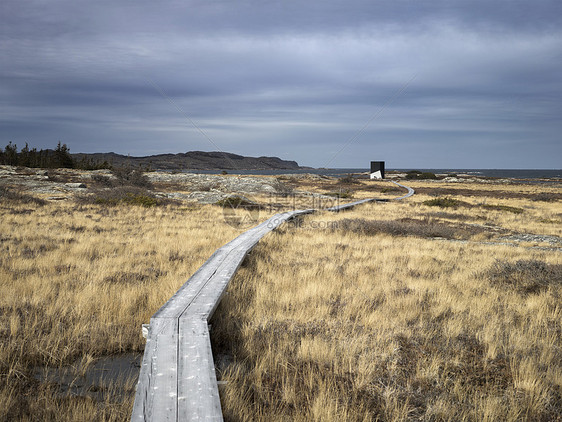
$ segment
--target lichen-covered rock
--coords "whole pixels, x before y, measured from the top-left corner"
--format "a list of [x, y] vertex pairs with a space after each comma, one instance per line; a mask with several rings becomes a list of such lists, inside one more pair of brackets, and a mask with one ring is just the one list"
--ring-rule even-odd
[[516, 234], [501, 237], [502, 240], [506, 240], [518, 242], [548, 243], [553, 245], [562, 243], [562, 239], [560, 237], [552, 235], [540, 235], [524, 233], [520, 233]]
[[145, 174], [152, 183], [164, 183], [175, 184], [182, 187], [185, 190], [196, 192], [206, 192], [214, 190], [233, 193], [237, 192], [253, 194], [262, 193], [277, 193], [289, 190], [284, 184], [275, 178], [266, 178], [247, 176], [231, 176], [185, 173], [172, 173], [150, 172]]
[[279, 175], [277, 178], [281, 180], [302, 179], [319, 180], [329, 180], [332, 178], [328, 176], [310, 173], [292, 173], [291, 174], [287, 174]]
[[85, 189], [88, 187], [83, 183], [79, 183], [64, 183], [65, 187], [72, 189]]
[[188, 194], [187, 199], [192, 201], [196, 201], [205, 204], [213, 204], [228, 197], [230, 195], [225, 193], [219, 192], [212, 192], [196, 191]]

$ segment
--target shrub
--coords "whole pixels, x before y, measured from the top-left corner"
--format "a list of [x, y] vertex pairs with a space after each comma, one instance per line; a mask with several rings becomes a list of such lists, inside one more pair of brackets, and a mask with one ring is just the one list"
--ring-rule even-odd
[[520, 214], [524, 212], [523, 208], [514, 207], [503, 205], [493, 205], [483, 204], [482, 207], [487, 209], [501, 211], [505, 211], [510, 212], [516, 214]]
[[498, 260], [492, 266], [484, 275], [488, 278], [493, 286], [512, 289], [522, 294], [537, 293], [548, 288], [548, 286], [562, 285], [562, 265], [551, 265], [541, 261], [535, 260], [520, 260], [514, 263]]
[[396, 187], [392, 186], [394, 187], [386, 187], [382, 189], [381, 190], [382, 193], [384, 193], [400, 191], [400, 189]]
[[53, 168], [48, 170], [47, 169], [46, 175], [47, 173], [48, 180], [51, 181], [61, 183], [66, 183], [71, 181], [71, 175], [67, 173], [63, 173], [56, 171], [58, 170]]
[[351, 174], [347, 174], [347, 175], [340, 178], [339, 177], [338, 183], [343, 184], [356, 184], [361, 183]]
[[74, 164], [74, 168], [85, 170], [111, 169], [112, 165], [106, 161], [100, 162], [102, 161], [95, 161], [94, 159], [90, 159], [85, 156], [78, 161], [75, 160]]
[[122, 202], [132, 205], [137, 205], [145, 207], [152, 207], [158, 205], [158, 200], [154, 197], [149, 195], [143, 194], [136, 194], [128, 193], [122, 198]]
[[246, 198], [237, 195], [233, 195], [218, 201], [214, 204], [220, 206], [224, 208], [246, 208], [246, 209], [259, 207], [259, 205], [252, 201]]
[[120, 183], [108, 176], [107, 176], [100, 174], [94, 174], [91, 176], [91, 180], [100, 185], [104, 187], [114, 187], [120, 184]]
[[406, 179], [412, 180], [413, 179], [418, 180], [437, 179], [437, 177], [434, 173], [430, 172], [423, 172], [423, 173], [417, 170], [411, 170], [413, 171], [409, 171], [406, 175]]
[[462, 214], [456, 214], [449, 212], [440, 211], [438, 212], [433, 212], [424, 214], [429, 217], [439, 218], [444, 219], [452, 219], [462, 221], [466, 221], [471, 220], [475, 218], [482, 218], [479, 216], [474, 216]]
[[220, 189], [221, 185], [219, 184], [221, 183], [211, 182], [210, 183], [199, 186], [198, 186], [197, 190], [203, 192], [208, 192], [214, 189]]
[[2, 202], [14, 202], [19, 203], [28, 204], [32, 203], [36, 205], [41, 206], [46, 205], [47, 201], [37, 197], [27, 194], [22, 193], [18, 191], [7, 189], [6, 187], [0, 186], [0, 198]]
[[540, 220], [539, 218], [539, 222], [549, 224], [558, 224], [562, 223], [562, 222], [558, 220], [545, 218], [541, 218]]
[[468, 204], [462, 201], [458, 200], [448, 197], [445, 197], [441, 198], [437, 198], [430, 200], [424, 201], [423, 204], [429, 206], [436, 206], [442, 208], [456, 208], [459, 206], [464, 205], [468, 205]]
[[397, 236], [413, 236], [426, 238], [439, 237], [448, 239], [463, 238], [467, 238], [471, 235], [483, 232], [485, 229], [474, 227], [456, 227], [446, 223], [442, 223], [427, 219], [422, 220], [405, 218], [400, 220], [376, 220], [354, 219], [344, 219], [338, 223], [337, 228], [345, 231], [357, 233], [364, 235], [375, 235], [381, 233]]
[[418, 177], [421, 179], [437, 179], [437, 177], [434, 173], [430, 172], [424, 172]]
[[122, 204], [150, 207], [169, 204], [175, 202], [168, 199], [159, 198], [150, 192], [139, 188], [131, 187], [118, 187], [111, 189], [98, 191], [91, 195], [86, 195], [79, 198], [78, 200], [83, 203], [91, 203], [100, 205], [115, 206]]
[[112, 171], [118, 182], [122, 185], [127, 186], [127, 185], [151, 189], [152, 185], [150, 181], [143, 172], [139, 169], [133, 169], [129, 167], [120, 167], [122, 168], [117, 168]]
[[344, 191], [334, 192], [325, 193], [325, 195], [342, 199], [352, 199], [353, 197], [353, 192], [352, 192], [348, 190]]
[[284, 183], [283, 182], [280, 178], [276, 178], [272, 183], [272, 185], [278, 195], [286, 197], [294, 193], [293, 188]]
[[539, 193], [535, 195], [532, 199], [534, 201], [552, 202], [561, 199], [559, 194], [542, 192], [544, 193]]

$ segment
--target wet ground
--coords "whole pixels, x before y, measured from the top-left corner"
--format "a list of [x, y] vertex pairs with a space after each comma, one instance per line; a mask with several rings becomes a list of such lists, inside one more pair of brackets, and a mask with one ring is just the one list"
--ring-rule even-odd
[[136, 353], [123, 354], [93, 359], [83, 358], [71, 365], [60, 367], [39, 367], [34, 369], [34, 377], [43, 383], [50, 383], [58, 386], [61, 396], [78, 396], [89, 397], [99, 401], [112, 400], [131, 394], [136, 387], [142, 358], [142, 354]]

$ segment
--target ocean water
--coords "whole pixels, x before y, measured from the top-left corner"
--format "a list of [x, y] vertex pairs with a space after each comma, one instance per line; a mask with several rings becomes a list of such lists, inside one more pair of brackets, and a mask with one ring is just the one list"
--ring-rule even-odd
[[[562, 178], [562, 169], [418, 169], [421, 171], [429, 171], [434, 173], [461, 174], [466, 174], [483, 177], [506, 178], [529, 179], [552, 178]], [[412, 170], [410, 169], [395, 169], [401, 171], [406, 170]]]
[[[426, 169], [420, 168], [394, 169], [390, 168], [385, 170], [390, 171], [394, 170], [404, 172], [411, 170], [418, 170], [424, 172], [430, 172], [438, 174], [466, 174], [483, 177], [505, 178], [526, 179], [558, 179], [562, 178], [562, 169], [482, 169]], [[370, 171], [366, 168], [337, 168], [333, 169], [301, 169], [297, 170], [293, 169], [265, 170], [227, 170], [228, 174], [249, 175], [271, 175], [294, 174], [302, 174], [309, 173], [337, 177], [341, 177], [351, 173], [360, 173]], [[220, 170], [189, 170], [186, 172], [209, 174], [221, 174]]]

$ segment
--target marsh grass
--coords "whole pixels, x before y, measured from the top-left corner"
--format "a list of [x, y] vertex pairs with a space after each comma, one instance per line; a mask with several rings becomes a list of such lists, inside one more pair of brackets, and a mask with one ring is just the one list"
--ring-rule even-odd
[[238, 195], [232, 195], [227, 197], [216, 202], [215, 205], [225, 208], [229, 208], [238, 209], [236, 208], [252, 209], [259, 208], [258, 204], [248, 199]]
[[101, 401], [70, 393], [62, 395], [56, 381], [37, 380], [32, 374], [37, 367], [63, 368], [77, 361], [89, 361], [126, 352], [142, 352], [145, 342], [141, 335], [141, 324], [149, 322], [150, 317], [216, 249], [236, 236], [241, 231], [225, 224], [220, 208], [211, 206], [182, 206], [168, 205], [150, 208], [120, 204], [115, 206], [53, 202], [44, 205], [18, 198], [0, 203], [0, 339], [0, 420], [129, 420], [134, 393], [119, 396], [109, 395]]
[[536, 260], [519, 260], [513, 263], [508, 261], [496, 261], [482, 276], [487, 277], [493, 285], [503, 288], [512, 289], [523, 294], [538, 293], [541, 291], [547, 290], [551, 287], [556, 288], [562, 286], [562, 264], [554, 265]]
[[401, 191], [401, 189], [395, 186], [390, 186], [392, 187], [385, 187], [381, 189], [381, 193], [399, 192]]
[[464, 206], [468, 205], [466, 202], [460, 201], [456, 199], [448, 197], [443, 197], [445, 198], [437, 198], [429, 200], [423, 202], [424, 205], [431, 206], [436, 206], [442, 208], [456, 208], [460, 206]]
[[352, 199], [353, 197], [353, 193], [351, 190], [347, 189], [345, 190], [336, 191], [332, 192], [328, 192], [324, 193], [325, 195], [337, 198], [344, 199]]
[[552, 193], [539, 193], [535, 195], [532, 198], [533, 201], [538, 201], [551, 202], [562, 199], [561, 195], [557, 195]]
[[175, 201], [157, 196], [152, 192], [140, 187], [132, 186], [121, 186], [108, 189], [99, 189], [84, 195], [78, 196], [78, 201], [83, 204], [91, 204], [114, 207], [120, 205], [129, 205], [147, 207], [163, 206], [174, 203]]
[[[482, 207], [460, 207], [435, 217], [432, 207], [422, 204], [428, 197], [420, 194], [407, 202], [369, 204], [342, 214], [323, 213], [305, 217], [299, 225], [290, 224], [260, 242], [234, 280], [213, 319], [212, 343], [219, 369], [221, 399], [226, 420], [298, 421], [319, 420], [380, 420], [557, 421], [562, 413], [562, 317], [560, 305], [562, 285], [559, 281], [560, 252], [509, 247], [502, 244], [482, 244], [479, 240], [514, 229], [529, 232], [561, 233], [559, 228], [540, 221], [557, 213], [554, 206], [534, 207], [531, 198], [514, 203], [527, 211], [520, 215], [495, 209], [486, 214], [486, 226], [476, 226], [483, 232], [463, 232], [466, 243], [433, 241], [420, 226], [455, 220], [463, 224], [446, 224], [451, 238], [459, 237], [455, 231], [482, 220]], [[461, 197], [474, 206], [483, 198]]]
[[478, 183], [445, 183], [441, 182], [437, 185], [419, 184], [414, 181], [413, 184], [409, 181], [411, 185], [416, 187], [418, 193], [435, 197], [445, 196], [449, 196], [457, 198], [461, 196], [472, 197], [485, 197], [491, 199], [529, 199], [533, 201], [543, 201], [548, 202], [562, 200], [562, 193], [556, 187], [547, 185], [541, 186], [537, 186], [526, 184], [516, 184], [510, 185], [499, 183], [486, 184]]
[[[293, 233], [269, 239], [241, 272], [213, 324], [216, 350], [233, 356], [233, 362], [222, 370], [221, 377], [228, 382], [221, 390], [226, 420], [555, 420], [562, 410], [560, 391], [562, 380], [560, 337], [559, 287], [554, 284], [548, 290], [524, 299], [503, 288], [496, 288], [489, 279], [476, 280], [471, 269], [478, 267], [484, 255], [509, 256], [508, 250], [431, 245], [429, 241], [380, 236], [375, 243], [352, 234], [345, 239], [325, 233], [309, 237]], [[296, 260], [288, 261], [286, 256], [289, 249]]]
[[46, 204], [47, 202], [43, 199], [37, 197], [23, 192], [17, 189], [0, 186], [0, 200], [5, 204], [32, 204], [37, 206], [41, 206]]
[[435, 237], [439, 237], [447, 239], [467, 239], [474, 235], [486, 232], [485, 228], [454, 224], [443, 222], [427, 217], [422, 219], [406, 218], [395, 220], [344, 219], [340, 221], [333, 227], [346, 232], [352, 232], [361, 234], [367, 236], [373, 236], [383, 233], [396, 236], [413, 236], [429, 238]]
[[489, 210], [493, 210], [504, 211], [516, 214], [520, 214], [524, 212], [524, 209], [517, 207], [503, 205], [483, 204], [482, 207]]
[[[342, 214], [322, 213], [287, 224], [258, 244], [238, 273], [214, 318], [212, 334], [219, 378], [229, 383], [220, 386], [226, 420], [555, 420], [561, 412], [560, 283], [549, 281], [525, 293], [510, 284], [513, 275], [527, 274], [517, 269], [520, 261], [538, 262], [556, 273], [561, 258], [553, 252], [478, 243], [499, 233], [530, 233], [562, 236], [560, 201], [532, 201], [531, 197], [542, 193], [536, 186], [485, 186], [488, 192], [513, 192], [513, 198], [469, 194], [483, 186], [465, 184], [454, 198], [472, 205], [439, 211], [422, 203], [435, 198], [421, 192], [405, 202], [368, 204]], [[150, 207], [134, 206], [118, 200], [113, 206], [88, 202], [46, 202], [20, 193], [0, 202], [0, 386], [0, 420], [129, 420], [133, 393], [107, 394], [100, 400], [80, 395], [62, 394], [57, 380], [42, 381], [33, 377], [34, 367], [62, 368], [78, 361], [85, 371], [101, 356], [142, 351], [145, 343], [140, 329], [214, 251], [244, 230], [226, 224], [222, 207], [165, 203]], [[322, 179], [293, 182], [291, 188], [322, 193], [340, 189], [336, 181]], [[354, 198], [372, 197], [390, 186], [386, 182], [361, 181], [353, 186]], [[279, 199], [279, 210], [310, 207], [315, 204], [289, 197]], [[437, 228], [448, 231], [449, 237], [469, 243], [434, 241], [426, 234]], [[526, 210], [521, 214], [480, 207], [482, 200]], [[432, 182], [412, 181], [413, 188], [434, 188]], [[546, 186], [543, 192], [557, 199], [560, 191]], [[260, 222], [272, 212], [264, 207], [259, 212]], [[497, 277], [493, 271], [497, 262], [503, 263]], [[269, 197], [251, 198], [264, 205]]]
[[351, 184], [358, 184], [361, 182], [351, 174], [347, 174], [347, 175], [342, 177], [338, 179], [338, 184], [344, 184], [342, 185]]

